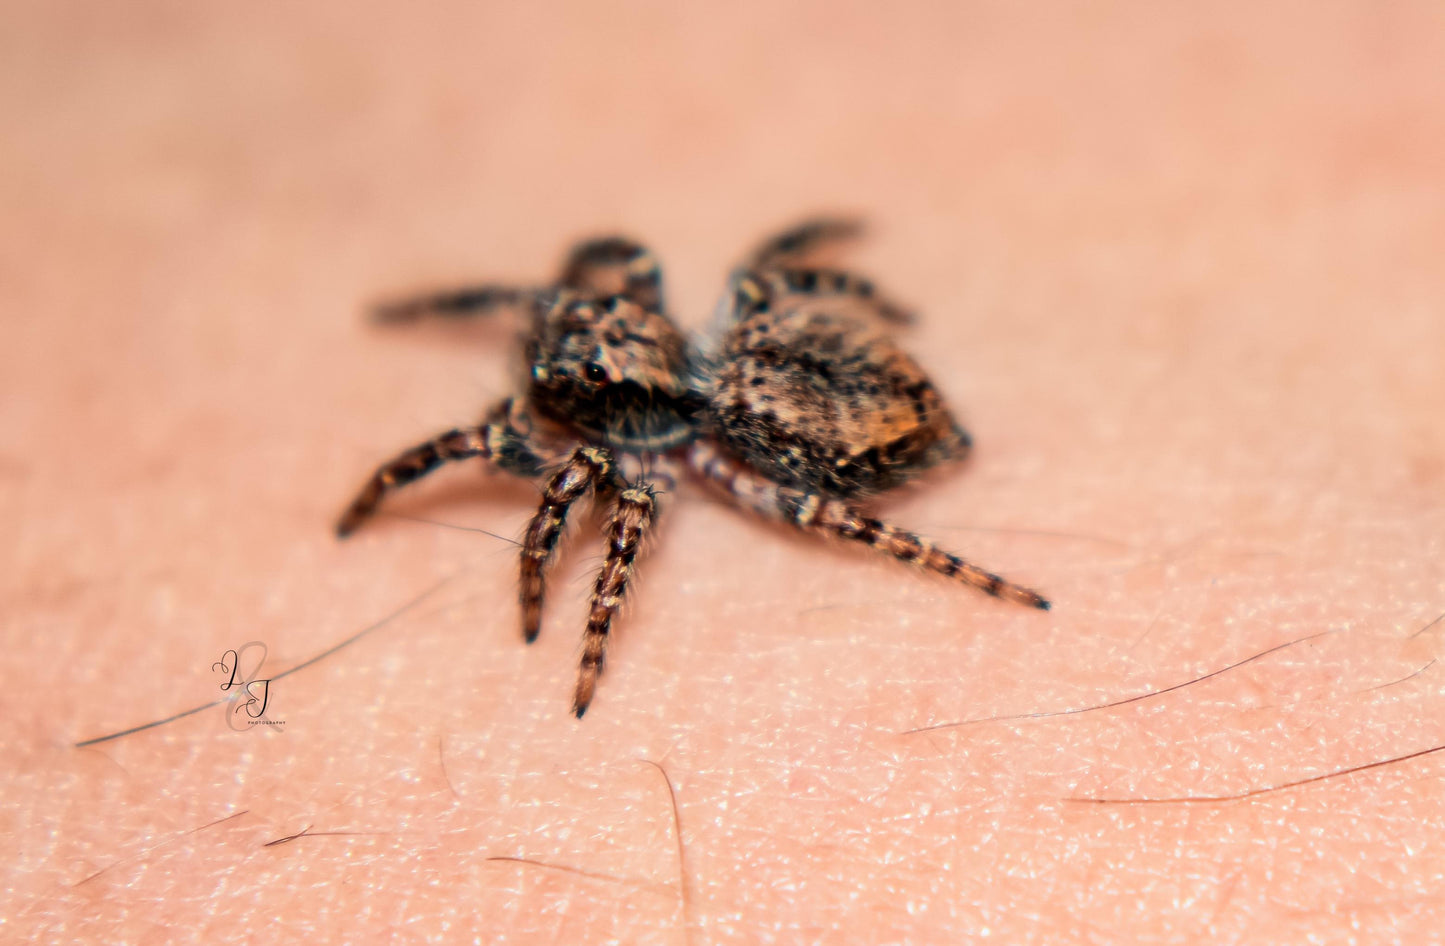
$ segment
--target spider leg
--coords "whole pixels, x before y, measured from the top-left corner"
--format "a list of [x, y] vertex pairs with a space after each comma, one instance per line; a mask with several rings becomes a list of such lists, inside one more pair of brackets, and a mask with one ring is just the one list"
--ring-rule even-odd
[[593, 239], [578, 244], [571, 250], [559, 280], [560, 285], [600, 298], [620, 295], [650, 311], [662, 313], [664, 304], [661, 269], [656, 257], [645, 246], [624, 237], [613, 236]]
[[[860, 220], [848, 218], [817, 218], [802, 223], [773, 237], [760, 246], [733, 278], [733, 293], [747, 280], [768, 285], [774, 296], [788, 293], [807, 296], [841, 295], [854, 298], [870, 306], [885, 320], [897, 323], [911, 323], [912, 317], [908, 310], [878, 296], [870, 280], [840, 269], [814, 266], [808, 260], [836, 243], [856, 238], [864, 229]], [[758, 292], [750, 291], [736, 313], [737, 318], [766, 307]]]
[[404, 298], [383, 303], [373, 308], [371, 315], [373, 321], [380, 323], [403, 323], [416, 321], [432, 315], [448, 318], [465, 318], [492, 314], [498, 309], [522, 305], [534, 301], [542, 290], [515, 286], [486, 285], [456, 289]]
[[768, 311], [779, 297], [790, 295], [812, 297], [842, 296], [856, 300], [872, 308], [877, 315], [888, 322], [906, 325], [914, 320], [910, 311], [878, 295], [871, 280], [843, 270], [834, 269], [789, 267], [783, 268], [738, 271], [732, 278], [722, 305], [726, 307], [723, 317], [724, 324], [740, 322], [754, 315]]
[[802, 489], [775, 484], [722, 453], [712, 443], [698, 442], [689, 450], [688, 463], [696, 473], [725, 492], [734, 501], [760, 515], [808, 531], [860, 542], [898, 559], [973, 586], [990, 595], [1047, 611], [1051, 604], [1038, 593], [1014, 583], [941, 549], [922, 537], [869, 516], [846, 501]]
[[878, 295], [872, 281], [844, 270], [816, 268], [780, 268], [768, 274], [776, 282], [780, 281], [788, 292], [805, 296], [841, 295], [854, 298], [872, 307], [880, 317], [890, 322], [905, 324], [913, 321], [913, 315], [908, 310]]
[[565, 463], [547, 482], [539, 509], [530, 522], [525, 533], [521, 555], [520, 596], [525, 641], [532, 642], [539, 635], [545, 586], [544, 573], [558, 542], [571, 506], [591, 489], [610, 483], [615, 474], [616, 462], [610, 450], [599, 446], [582, 446], [575, 449]]
[[607, 529], [608, 545], [606, 559], [597, 579], [591, 602], [591, 608], [585, 634], [573, 709], [578, 718], [582, 717], [593, 698], [597, 680], [603, 669], [611, 623], [623, 600], [633, 571], [633, 563], [641, 543], [654, 523], [658, 509], [655, 491], [650, 485], [640, 484], [622, 489], [615, 500]]
[[482, 425], [451, 430], [407, 450], [380, 466], [367, 481], [339, 520], [336, 529], [338, 537], [345, 538], [370, 516], [387, 492], [421, 478], [448, 462], [478, 457], [510, 472], [525, 476], [537, 476], [545, 467], [545, 451], [533, 443], [514, 424], [513, 401], [509, 399], [491, 411]]
[[857, 238], [863, 231], [862, 221], [852, 218], [833, 218], [821, 217], [804, 221], [771, 237], [759, 246], [749, 258], [748, 265], [755, 268], [780, 266], [793, 263], [831, 244]]

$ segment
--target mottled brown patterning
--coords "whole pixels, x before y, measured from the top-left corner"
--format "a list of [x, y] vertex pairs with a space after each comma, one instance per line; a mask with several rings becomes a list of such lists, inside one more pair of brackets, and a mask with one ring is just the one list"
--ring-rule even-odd
[[738, 279], [734, 324], [725, 331], [720, 353], [703, 389], [707, 392], [706, 433], [776, 482], [848, 497], [873, 495], [897, 486], [937, 463], [963, 456], [970, 442], [919, 365], [897, 345], [875, 318], [837, 314], [826, 295], [790, 300], [782, 285], [773, 290], [754, 276]]
[[593, 698], [614, 616], [625, 598], [640, 548], [656, 522], [659, 502], [651, 482], [625, 480], [618, 461], [631, 457], [659, 475], [681, 463], [731, 501], [763, 516], [802, 530], [861, 543], [900, 560], [1021, 604], [1047, 610], [1046, 599], [934, 546], [924, 538], [868, 515], [864, 503], [936, 465], [963, 456], [971, 445], [923, 369], [893, 340], [885, 324], [909, 321], [908, 313], [878, 294], [871, 282], [845, 270], [817, 267], [814, 258], [860, 230], [854, 220], [820, 219], [803, 223], [764, 242], [732, 276], [718, 309], [721, 322], [711, 337], [691, 346], [667, 313], [660, 267], [646, 247], [623, 237], [594, 238], [573, 248], [556, 283], [542, 287], [483, 286], [401, 300], [376, 310], [381, 322], [411, 321], [433, 314], [454, 317], [518, 307], [527, 313], [525, 395], [502, 402], [476, 427], [454, 429], [403, 452], [373, 473], [337, 524], [338, 535], [347, 536], [371, 514], [388, 491], [425, 475], [448, 461], [475, 458], [521, 476], [546, 479], [541, 502], [522, 542], [520, 598], [524, 639], [531, 641], [540, 632], [546, 572], [572, 505], [591, 492], [610, 506], [607, 555], [592, 595], [573, 709], [580, 718]]

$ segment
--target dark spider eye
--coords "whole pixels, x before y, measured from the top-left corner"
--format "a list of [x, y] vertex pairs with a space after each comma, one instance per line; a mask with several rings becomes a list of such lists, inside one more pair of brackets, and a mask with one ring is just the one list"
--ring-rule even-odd
[[599, 364], [594, 362], [588, 363], [584, 366], [584, 374], [587, 379], [594, 382], [601, 382], [607, 380], [608, 376], [606, 370]]

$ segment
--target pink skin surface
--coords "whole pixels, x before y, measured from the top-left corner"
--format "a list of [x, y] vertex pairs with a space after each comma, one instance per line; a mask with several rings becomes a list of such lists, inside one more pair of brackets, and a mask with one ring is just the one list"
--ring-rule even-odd
[[[883, 9], [448, 5], [370, 13], [342, 3], [291, 7], [67, 4], [14, 11], [0, 41], [0, 207], [0, 509], [1, 691], [0, 926], [5, 940], [151, 942], [267, 939], [527, 942], [1416, 941], [1438, 934], [1445, 895], [1445, 753], [1234, 800], [1122, 805], [1083, 801], [1239, 795], [1443, 745], [1440, 655], [1445, 607], [1445, 186], [1445, 21], [1437, 4], [1339, 5], [1268, 14], [1249, 4], [1170, 15], [1129, 7]], [[852, 259], [922, 316], [906, 338], [976, 438], [976, 456], [884, 505], [889, 517], [1053, 598], [1054, 612], [1033, 612], [748, 519], [686, 485], [665, 496], [661, 522], [587, 719], [568, 715], [587, 592], [601, 556], [594, 522], [578, 515], [535, 646], [519, 641], [514, 546], [486, 535], [383, 516], [343, 545], [331, 521], [378, 460], [479, 413], [509, 391], [508, 334], [494, 326], [376, 330], [359, 313], [378, 295], [476, 279], [546, 277], [572, 238], [617, 227], [648, 240], [663, 258], [680, 319], [701, 327], [730, 263], [761, 234], [812, 211], [857, 211], [876, 226]], [[259, 639], [272, 676], [355, 634], [432, 588], [417, 607], [270, 689], [272, 728], [232, 733], [220, 708], [89, 749], [73, 743], [217, 699], [221, 654]], [[536, 487], [466, 467], [443, 471], [385, 508], [514, 538], [536, 505]], [[1203, 682], [1107, 710], [907, 732], [936, 724], [1082, 708], [1161, 690], [1325, 631]]]

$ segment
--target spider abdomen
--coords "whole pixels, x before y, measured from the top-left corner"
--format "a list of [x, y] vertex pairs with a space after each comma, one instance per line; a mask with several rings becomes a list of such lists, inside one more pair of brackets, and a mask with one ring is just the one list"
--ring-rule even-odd
[[892, 489], [939, 462], [963, 455], [969, 442], [922, 368], [879, 327], [868, 322], [800, 307], [755, 312], [728, 331], [709, 393], [710, 434], [759, 471], [782, 483], [843, 497], [868, 495]]

